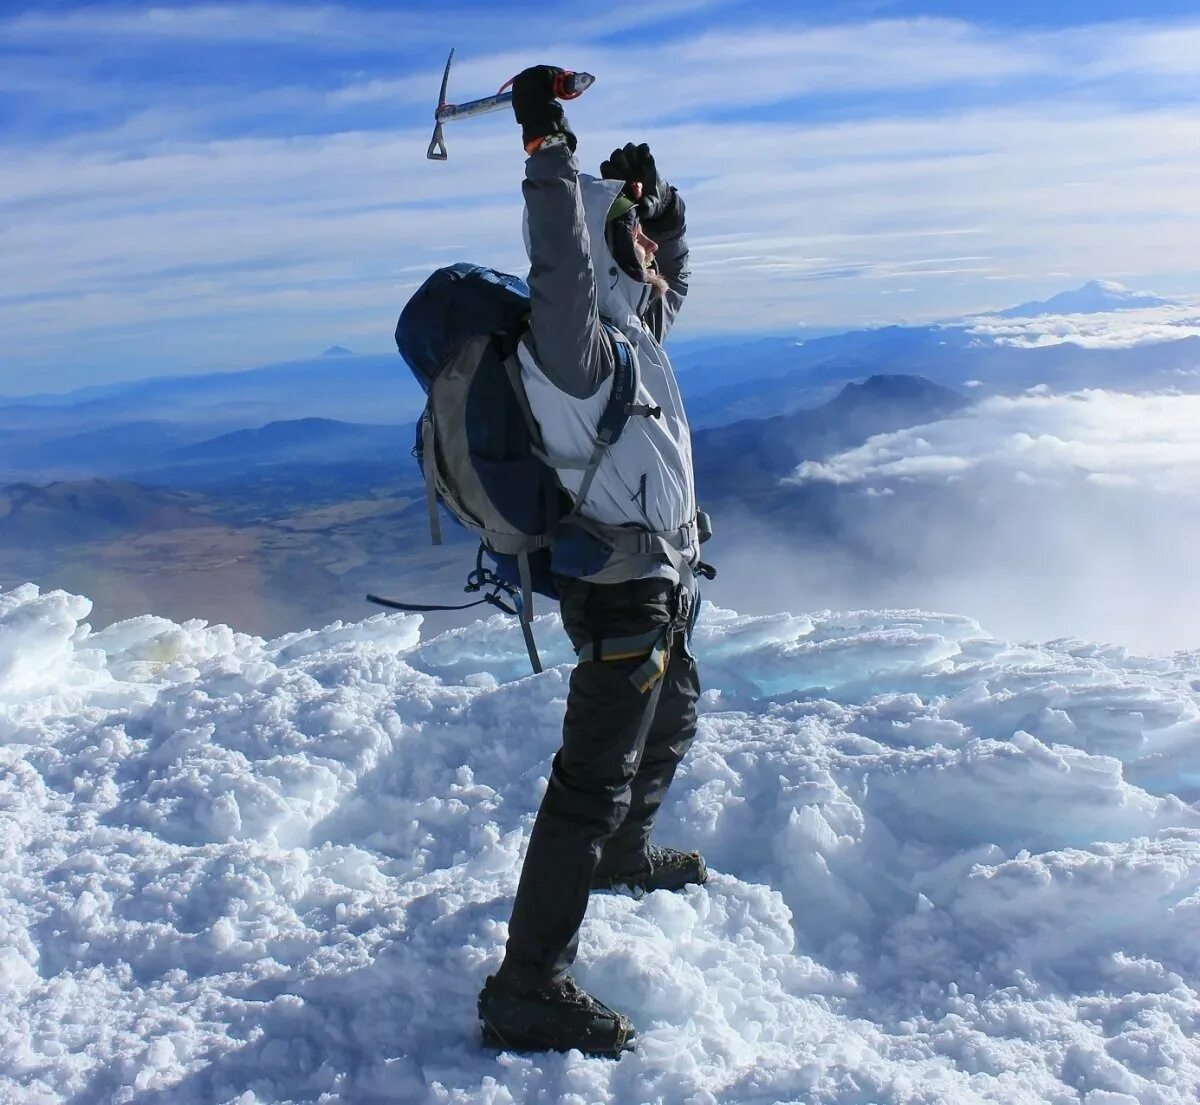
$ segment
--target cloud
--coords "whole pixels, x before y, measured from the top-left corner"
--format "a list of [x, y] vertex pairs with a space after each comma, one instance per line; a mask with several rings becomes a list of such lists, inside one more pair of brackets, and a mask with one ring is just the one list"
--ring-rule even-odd
[[719, 511], [709, 555], [720, 571], [710, 596], [717, 602], [739, 602], [748, 610], [885, 607], [938, 609], [967, 614], [1012, 640], [1072, 635], [1155, 651], [1200, 647], [1200, 579], [1194, 555], [1200, 531], [1200, 395], [1132, 395], [1094, 390], [1058, 396], [1046, 392], [985, 400], [959, 417], [875, 438], [822, 464], [805, 464], [793, 481], [786, 481], [770, 514], [738, 518]]
[[[107, 39], [131, 44], [130, 40], [274, 42], [320, 39], [334, 45], [348, 38], [359, 38], [363, 32], [360, 25], [346, 17], [348, 13], [333, 6], [311, 7], [250, 3], [246, 4], [198, 4], [173, 7], [160, 6], [88, 7], [56, 11], [27, 11], [8, 18], [2, 24], [6, 37], [15, 42], [38, 43], [50, 38]], [[405, 20], [410, 32], [420, 26], [420, 20]]]
[[[27, 90], [28, 121], [0, 141], [0, 196], [11, 216], [0, 253], [0, 315], [8, 354], [0, 391], [20, 391], [29, 376], [93, 379], [118, 330], [130, 340], [119, 370], [131, 374], [212, 364], [217, 330], [250, 331], [256, 300], [266, 309], [253, 348], [287, 357], [323, 318], [335, 342], [344, 326], [377, 334], [382, 349], [411, 272], [454, 258], [520, 267], [521, 153], [509, 118], [475, 119], [446, 128], [452, 160], [439, 166], [423, 159], [442, 60], [437, 36], [462, 42], [455, 78], [458, 99], [485, 94], [528, 59], [528, 25], [481, 7], [475, 16], [261, 4], [30, 12], [0, 22], [14, 52], [0, 62], [0, 77]], [[1188, 82], [1162, 25], [1124, 23], [1054, 31], [1010, 31], [943, 19], [897, 19], [820, 25], [776, 18], [770, 31], [713, 3], [615, 9], [591, 3], [545, 49], [601, 76], [596, 89], [569, 107], [586, 168], [630, 137], [650, 137], [663, 169], [689, 200], [695, 279], [681, 334], [892, 322], [901, 302], [908, 321], [953, 317], [1062, 287], [1065, 280], [1130, 271], [1184, 288], [1197, 277], [1200, 229], [1193, 218], [1197, 112], [1193, 100], [1147, 108], [1146, 79]], [[186, 332], [196, 360], [157, 361], [166, 339]], [[241, 45], [253, 47], [255, 64], [217, 64]], [[650, 18], [661, 22], [650, 36], [622, 35]], [[1188, 38], [1192, 23], [1168, 27]], [[383, 62], [378, 43], [396, 43]]]
[[1119, 477], [1045, 481], [979, 466], [958, 478], [893, 483], [882, 490], [854, 485], [840, 489], [830, 509], [837, 526], [836, 542], [802, 531], [790, 536], [760, 519], [719, 514], [709, 556], [718, 569], [717, 580], [705, 590], [719, 605], [737, 601], [748, 611], [885, 608], [942, 610], [969, 615], [1009, 640], [1041, 640], [1069, 636], [1159, 652], [1200, 648], [1200, 574], [1196, 573], [1194, 549], [1200, 537], [1200, 507], [1195, 493], [1161, 494]]
[[1133, 309], [1092, 314], [1050, 315], [1009, 320], [989, 317], [971, 321], [967, 332], [995, 341], [999, 344], [1028, 349], [1068, 343], [1091, 349], [1118, 349], [1179, 340], [1186, 337], [1200, 337], [1200, 305], [1186, 305]]
[[[347, 4], [203, 3], [174, 6], [128, 4], [121, 6], [88, 6], [56, 11], [26, 11], [0, 20], [0, 29], [11, 42], [36, 45], [53, 40], [134, 50], [163, 43], [258, 43], [284, 46], [303, 44], [325, 51], [376, 51], [384, 40], [396, 54], [415, 46], [438, 48], [450, 42], [488, 43], [520, 37], [514, 28], [521, 16], [489, 4], [458, 4], [456, 8], [404, 5], [396, 10]], [[712, 0], [661, 0], [653, 6], [575, 1], [558, 6], [573, 16], [573, 34], [586, 37], [623, 32], [715, 6]]]
[[[1150, 154], [1174, 140], [1178, 117], [1156, 113], [1106, 121], [1020, 120], [1007, 111], [923, 120], [921, 134], [900, 120], [749, 128], [730, 124], [665, 128], [654, 137], [661, 164], [701, 173], [673, 174], [689, 200], [696, 277], [688, 313], [710, 331], [886, 321], [863, 295], [922, 281], [922, 292], [905, 296], [910, 317], [938, 318], [978, 304], [978, 276], [1040, 266], [1063, 255], [1094, 256], [1096, 269], [1111, 270], [1117, 247], [1123, 262], [1148, 268], [1162, 264], [1164, 225], [1157, 238], [1112, 225], [1100, 244], [1090, 222], [1036, 214], [1057, 192], [1057, 177], [1090, 170], [1099, 182], [1108, 170], [1095, 162], [1100, 132], [1124, 132], [1129, 157], [1146, 165], [1141, 195], [1147, 203], [1176, 204], [1172, 170], [1161, 171]], [[164, 288], [161, 274], [188, 262], [229, 265], [228, 279], [211, 293], [241, 302], [262, 283], [247, 277], [247, 263], [277, 257], [277, 279], [293, 278], [302, 286], [424, 264], [431, 267], [451, 249], [460, 258], [521, 265], [519, 237], [521, 154], [506, 126], [478, 119], [449, 134], [452, 157], [444, 166], [423, 162], [429, 129], [165, 144], [134, 159], [50, 145], [0, 169], [0, 192], [22, 219], [7, 230], [0, 283], [23, 294], [56, 294], [65, 308], [56, 315], [4, 317], [12, 356], [33, 339], [78, 334], [89, 324], [88, 311], [71, 309], [77, 297], [119, 292], [114, 321], [144, 313], [138, 302], [161, 309], [164, 290], [181, 303], [190, 292], [185, 284]], [[581, 128], [584, 163], [595, 163], [627, 134], [600, 119]], [[1000, 194], [988, 189], [988, 176], [1023, 169], [1021, 182]], [[764, 177], [746, 176], [741, 158], [772, 168]], [[948, 252], [929, 242], [952, 236], [969, 247]], [[978, 153], [979, 134], [992, 134], [995, 150]], [[951, 160], [943, 151], [953, 143], [973, 151]], [[1183, 223], [1169, 234], [1177, 245], [1191, 233]], [[364, 282], [363, 307], [374, 302]]]
[[1031, 393], [1016, 397], [991, 397], [968, 409], [962, 416], [869, 439], [864, 445], [821, 462], [806, 462], [798, 468], [792, 482], [827, 481], [837, 484], [876, 483], [952, 477], [986, 467], [1029, 482], [1085, 477], [1098, 485], [1132, 487], [1167, 493], [1200, 492], [1200, 395], [1134, 395], [1098, 390], [1088, 390], [1066, 395]]

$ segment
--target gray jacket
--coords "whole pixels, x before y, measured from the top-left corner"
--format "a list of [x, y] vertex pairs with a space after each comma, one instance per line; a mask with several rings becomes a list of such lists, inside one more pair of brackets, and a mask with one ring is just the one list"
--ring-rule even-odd
[[[696, 507], [689, 427], [670, 361], [661, 345], [687, 294], [687, 251], [683, 201], [676, 195], [671, 211], [646, 229], [660, 247], [655, 259], [670, 288], [661, 299], [651, 302], [651, 287], [621, 271], [607, 247], [604, 230], [607, 213], [623, 184], [582, 174], [566, 145], [538, 149], [527, 161], [524, 185], [526, 241], [530, 259], [531, 329], [518, 352], [525, 388], [548, 455], [585, 461], [594, 446], [598, 420], [608, 400], [615, 360], [612, 342], [600, 319], [617, 327], [633, 349], [639, 380], [637, 403], [662, 409], [659, 417], [631, 417], [621, 435], [605, 454], [580, 511], [584, 518], [601, 524], [677, 535], [684, 561], [694, 565], [699, 555], [694, 526]], [[666, 556], [619, 550], [601, 570], [582, 577], [602, 584], [658, 576], [677, 580], [680, 573]], [[574, 496], [584, 473], [576, 467], [557, 468], [561, 484]]]

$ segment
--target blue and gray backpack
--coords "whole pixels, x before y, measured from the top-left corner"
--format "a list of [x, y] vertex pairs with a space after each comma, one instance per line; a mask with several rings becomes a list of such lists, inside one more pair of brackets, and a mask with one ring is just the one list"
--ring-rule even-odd
[[636, 364], [627, 341], [610, 330], [618, 363], [608, 404], [600, 420], [593, 452], [577, 465], [586, 473], [574, 504], [546, 457], [521, 379], [516, 350], [529, 325], [529, 290], [521, 278], [472, 264], [460, 263], [435, 271], [414, 294], [401, 313], [395, 335], [399, 351], [428, 397], [418, 425], [414, 452], [423, 473], [432, 542], [442, 544], [438, 503], [459, 523], [481, 539], [475, 569], [467, 576], [466, 592], [491, 591], [478, 600], [456, 606], [403, 603], [369, 594], [368, 600], [396, 609], [422, 611], [463, 609], [486, 602], [519, 617], [532, 667], [541, 670], [531, 625], [534, 593], [557, 598], [549, 556], [557, 534], [582, 503], [605, 451], [616, 441], [634, 408], [637, 391]]

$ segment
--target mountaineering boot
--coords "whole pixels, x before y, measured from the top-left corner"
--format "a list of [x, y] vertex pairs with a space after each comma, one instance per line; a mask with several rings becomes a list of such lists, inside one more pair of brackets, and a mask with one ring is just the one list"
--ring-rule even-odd
[[661, 848], [651, 845], [636, 866], [617, 871], [597, 870], [591, 884], [593, 890], [612, 890], [624, 886], [642, 894], [661, 889], [673, 891], [682, 889], [686, 886], [704, 884], [708, 877], [705, 861], [697, 851], [685, 852], [671, 848]]
[[563, 1051], [577, 1049], [587, 1054], [615, 1057], [632, 1048], [636, 1033], [629, 1019], [606, 1006], [589, 995], [567, 974], [533, 991], [513, 989], [493, 976], [488, 977], [478, 999], [478, 1010], [484, 1046], [521, 1051]]

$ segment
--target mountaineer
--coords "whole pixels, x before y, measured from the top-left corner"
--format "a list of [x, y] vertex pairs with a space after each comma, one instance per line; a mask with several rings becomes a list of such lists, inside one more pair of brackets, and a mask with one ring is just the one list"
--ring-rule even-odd
[[[554, 537], [552, 566], [564, 624], [579, 657], [570, 680], [562, 740], [531, 836], [512, 913], [505, 958], [478, 996], [485, 1043], [530, 1050], [578, 1048], [592, 1054], [620, 1054], [635, 1035], [630, 1021], [585, 993], [569, 975], [589, 897], [593, 889], [676, 890], [708, 879], [701, 855], [650, 844], [653, 821], [695, 732], [699, 682], [688, 642], [698, 603], [697, 575], [710, 573], [698, 554], [708, 519], [696, 509], [689, 428], [664, 341], [688, 291], [684, 201], [659, 175], [648, 145], [626, 144], [601, 165], [600, 179], [580, 172], [574, 155], [576, 141], [554, 92], [559, 69], [537, 65], [520, 73], [513, 83], [513, 107], [528, 157], [523, 187], [531, 301], [529, 330], [516, 351], [522, 384], [549, 463], [576, 506]], [[623, 365], [632, 365], [638, 386], [627, 424], [596, 465], [556, 462], [558, 458], [585, 456], [603, 437], [600, 425]]]

